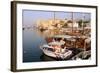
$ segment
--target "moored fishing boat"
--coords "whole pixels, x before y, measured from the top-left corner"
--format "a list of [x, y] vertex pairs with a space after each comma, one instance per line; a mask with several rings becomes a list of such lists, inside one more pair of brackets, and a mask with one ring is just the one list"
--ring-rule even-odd
[[[54, 35], [52, 42], [50, 42], [47, 44], [45, 44], [41, 46], [40, 47], [44, 54], [51, 57], [56, 58], [65, 59], [71, 56], [72, 55], [72, 51], [67, 49], [65, 45], [64, 47], [65, 42], [64, 39], [70, 39], [73, 37], [66, 35], [56, 35], [55, 37]], [[62, 38], [60, 41], [56, 39], [61, 38]], [[57, 40], [54, 40], [55, 39]], [[63, 47], [62, 48], [62, 46], [63, 46]]]
[[54, 48], [48, 45], [44, 45], [42, 46], [41, 47], [41, 48], [44, 54], [51, 57], [55, 58], [66, 59], [66, 58], [71, 56], [72, 55], [72, 51], [70, 50], [65, 49], [61, 52], [58, 52], [58, 53], [54, 51], [56, 50], [52, 49]]

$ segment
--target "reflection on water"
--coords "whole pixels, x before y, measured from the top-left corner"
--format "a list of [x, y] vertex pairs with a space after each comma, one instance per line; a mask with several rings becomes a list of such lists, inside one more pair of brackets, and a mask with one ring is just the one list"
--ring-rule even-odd
[[53, 58], [52, 58], [44, 54], [43, 53], [40, 57], [41, 60], [44, 61], [51, 61], [58, 60]]
[[[62, 32], [59, 31], [59, 29], [45, 30], [45, 31], [42, 31], [40, 32], [39, 30], [38, 33], [44, 37], [47, 38], [47, 37], [51, 37], [55, 35], [62, 34]], [[63, 34], [64, 34], [64, 33]]]
[[43, 53], [41, 49], [40, 50], [40, 45], [46, 44], [47, 43], [43, 35], [46, 35], [44, 36], [48, 35], [48, 32], [41, 32], [38, 30], [34, 28], [35, 29], [24, 29], [23, 32], [23, 62], [32, 62], [45, 61], [43, 60], [48, 61], [54, 60], [54, 59], [46, 57], [43, 56]]

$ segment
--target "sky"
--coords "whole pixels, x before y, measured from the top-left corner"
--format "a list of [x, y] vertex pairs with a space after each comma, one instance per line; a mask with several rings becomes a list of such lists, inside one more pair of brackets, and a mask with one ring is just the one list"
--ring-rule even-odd
[[[29, 27], [35, 25], [36, 25], [36, 21], [38, 20], [45, 19], [43, 20], [49, 19], [53, 19], [54, 17], [54, 11], [42, 11], [36, 10], [38, 11], [34, 10], [23, 10], [22, 14], [23, 26], [24, 27]], [[91, 18], [91, 14], [89, 13], [75, 12], [73, 12], [73, 19], [75, 20], [79, 20], [84, 18], [85, 20], [90, 20]], [[72, 19], [72, 12], [66, 12], [56, 11], [55, 14], [55, 18], [60, 19]], [[84, 17], [84, 16], [85, 16], [86, 17]]]

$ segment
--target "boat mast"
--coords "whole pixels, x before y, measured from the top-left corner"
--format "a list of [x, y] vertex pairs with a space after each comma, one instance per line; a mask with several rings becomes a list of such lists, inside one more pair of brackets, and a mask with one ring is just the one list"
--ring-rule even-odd
[[[83, 35], [85, 35], [84, 32], [84, 26], [85, 18], [85, 14], [83, 14], [82, 26], [83, 30]], [[82, 58], [84, 58], [86, 49], [86, 43], [84, 38], [84, 46], [83, 51], [84, 49]]]
[[82, 27], [83, 31], [82, 33], [84, 36], [84, 26], [85, 18], [85, 14], [83, 14], [82, 23]]
[[72, 35], [73, 33], [73, 11], [72, 13]]
[[55, 23], [55, 10], [54, 12], [54, 25]]

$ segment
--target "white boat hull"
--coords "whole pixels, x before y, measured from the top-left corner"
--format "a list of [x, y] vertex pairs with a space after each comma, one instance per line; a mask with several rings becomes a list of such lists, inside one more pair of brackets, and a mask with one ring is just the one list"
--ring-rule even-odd
[[47, 48], [46, 50], [42, 45], [41, 49], [45, 55], [55, 58], [58, 58], [65, 59], [70, 56], [72, 55], [72, 51], [70, 50], [63, 52], [65, 53], [60, 53], [56, 54], [55, 52], [51, 51], [50, 52]]

